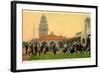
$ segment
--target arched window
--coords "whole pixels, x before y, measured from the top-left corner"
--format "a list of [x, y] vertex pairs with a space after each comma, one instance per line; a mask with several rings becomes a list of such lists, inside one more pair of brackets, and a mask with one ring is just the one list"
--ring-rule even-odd
[[64, 46], [63, 42], [58, 42], [60, 48], [64, 47]]
[[82, 42], [84, 45], [85, 43], [85, 39], [83, 37]]
[[51, 40], [50, 45], [56, 44], [54, 41], [52, 41]]
[[90, 38], [88, 36], [87, 41], [87, 45], [90, 45]]

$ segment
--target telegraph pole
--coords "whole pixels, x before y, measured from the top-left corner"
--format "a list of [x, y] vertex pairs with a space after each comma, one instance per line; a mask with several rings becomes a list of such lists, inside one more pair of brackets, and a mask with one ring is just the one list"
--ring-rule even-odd
[[33, 24], [33, 42], [35, 39], [35, 24]]

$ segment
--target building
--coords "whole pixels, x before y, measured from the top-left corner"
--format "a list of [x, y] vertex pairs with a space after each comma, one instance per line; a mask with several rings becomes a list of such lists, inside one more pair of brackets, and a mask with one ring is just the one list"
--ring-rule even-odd
[[43, 14], [40, 19], [39, 30], [39, 38], [44, 37], [42, 36], [47, 36], [48, 34], [48, 26], [46, 18], [44, 14]]
[[42, 37], [36, 40], [41, 43], [46, 42], [50, 45], [52, 43], [57, 44], [55, 45], [59, 44], [62, 45], [60, 44], [64, 44], [62, 43], [68, 39], [62, 36], [59, 36], [55, 35], [52, 31], [49, 35]]
[[82, 33], [81, 40], [81, 42], [84, 46], [89, 45], [90, 45], [90, 40], [91, 32], [90, 21], [90, 17], [86, 17], [85, 21], [83, 22], [85, 22], [84, 25], [84, 29]]
[[90, 21], [90, 17], [86, 17], [84, 21], [84, 27], [83, 31], [76, 33], [76, 37], [81, 37], [79, 39], [81, 44], [85, 46], [88, 45], [90, 45], [90, 41], [91, 31]]
[[46, 16], [43, 14], [40, 19], [39, 30], [39, 38], [34, 40], [40, 43], [41, 43], [45, 42], [49, 44], [53, 43], [57, 44], [59, 44], [57, 43], [62, 44], [63, 41], [67, 39], [66, 38], [62, 36], [59, 36], [55, 35], [52, 31], [49, 35], [48, 32], [48, 26]]
[[52, 31], [49, 35], [48, 32], [48, 27], [47, 20], [44, 14], [43, 14], [40, 19], [39, 30], [39, 38], [35, 40], [41, 43], [43, 42], [47, 42], [48, 44], [53, 43], [58, 44], [56, 43], [61, 43], [59, 44], [64, 43], [65, 45], [65, 43], [70, 46], [72, 46], [74, 42], [78, 42], [82, 44], [83, 46], [90, 45], [90, 38], [91, 34], [90, 30], [91, 32], [90, 25], [90, 19], [91, 18], [87, 17], [86, 18], [84, 21], [84, 29], [81, 31], [76, 33], [76, 36], [71, 38], [67, 38], [62, 36], [59, 36], [55, 35]]
[[84, 46], [90, 46], [90, 42], [91, 30], [90, 23], [90, 19], [91, 18], [87, 17], [86, 18], [84, 21], [84, 29], [81, 31], [76, 33], [76, 36], [71, 38], [67, 38], [67, 41], [68, 45], [72, 45], [74, 42], [78, 42], [82, 44]]

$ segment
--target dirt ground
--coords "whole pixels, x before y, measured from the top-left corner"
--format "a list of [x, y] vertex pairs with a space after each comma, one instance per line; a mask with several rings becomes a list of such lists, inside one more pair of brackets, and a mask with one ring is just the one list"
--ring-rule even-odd
[[30, 53], [30, 49], [28, 47], [28, 53], [26, 55], [26, 51], [24, 47], [22, 51], [23, 53], [23, 57], [22, 55], [23, 59], [23, 60], [27, 60], [33, 55]]

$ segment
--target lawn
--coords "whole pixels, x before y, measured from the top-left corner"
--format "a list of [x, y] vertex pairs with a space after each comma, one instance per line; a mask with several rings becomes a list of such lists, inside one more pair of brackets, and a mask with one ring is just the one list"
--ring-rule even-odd
[[33, 55], [28, 59], [31, 60], [43, 60], [56, 59], [64, 59], [77, 58], [87, 58], [91, 57], [91, 54], [88, 52], [84, 52], [86, 53], [76, 53], [70, 54], [72, 53], [65, 53], [67, 54], [62, 53], [54, 55], [53, 53], [49, 53], [44, 55], [42, 54], [43, 55], [39, 55], [37, 56]]

